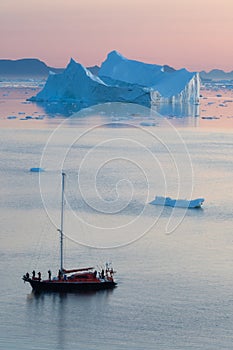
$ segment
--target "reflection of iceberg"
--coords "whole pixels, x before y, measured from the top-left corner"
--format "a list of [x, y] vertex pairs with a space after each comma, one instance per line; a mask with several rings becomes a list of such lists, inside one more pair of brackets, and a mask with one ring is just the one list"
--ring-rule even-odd
[[186, 103], [170, 103], [160, 102], [155, 105], [154, 103], [151, 107], [153, 111], [155, 111], [161, 115], [171, 117], [183, 117], [190, 116], [195, 117], [199, 116], [200, 112], [199, 111], [199, 105], [188, 102]]
[[204, 201], [204, 198], [198, 198], [193, 200], [179, 199], [172, 199], [169, 197], [156, 196], [154, 200], [148, 204], [158, 205], [175, 207], [188, 208], [200, 208]]

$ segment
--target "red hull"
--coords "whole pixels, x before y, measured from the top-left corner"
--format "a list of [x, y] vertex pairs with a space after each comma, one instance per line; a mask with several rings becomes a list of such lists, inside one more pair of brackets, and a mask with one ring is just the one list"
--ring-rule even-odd
[[34, 280], [30, 278], [26, 280], [25, 281], [25, 282], [29, 282], [32, 288], [35, 292], [57, 292], [64, 293], [69, 292], [90, 291], [95, 291], [108, 289], [112, 289], [116, 287], [117, 283], [113, 281], [107, 281], [107, 280], [99, 282], [87, 282], [61, 281], [44, 281]]

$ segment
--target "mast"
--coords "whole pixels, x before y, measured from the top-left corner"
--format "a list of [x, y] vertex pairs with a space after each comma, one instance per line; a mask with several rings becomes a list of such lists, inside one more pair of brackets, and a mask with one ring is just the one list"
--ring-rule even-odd
[[63, 232], [64, 214], [64, 198], [65, 180], [65, 174], [66, 173], [62, 172], [62, 190], [61, 207], [61, 215], [60, 232], [60, 270], [62, 274], [63, 272]]

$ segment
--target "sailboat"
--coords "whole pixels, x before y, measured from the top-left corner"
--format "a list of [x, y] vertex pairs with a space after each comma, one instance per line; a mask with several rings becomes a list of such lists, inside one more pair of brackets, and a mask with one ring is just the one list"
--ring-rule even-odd
[[28, 272], [21, 278], [25, 281], [29, 283], [35, 292], [57, 292], [64, 293], [69, 292], [90, 291], [94, 291], [108, 289], [113, 289], [117, 284], [114, 280], [114, 275], [115, 271], [111, 268], [109, 264], [106, 264], [105, 268], [98, 272], [92, 267], [81, 268], [73, 269], [65, 269], [63, 265], [64, 261], [63, 256], [63, 244], [64, 234], [63, 230], [64, 216], [64, 201], [65, 179], [66, 174], [62, 171], [62, 188], [61, 211], [61, 218], [60, 229], [58, 229], [60, 236], [60, 267], [58, 273], [56, 277], [51, 278], [51, 273], [49, 269], [48, 274], [49, 278], [45, 280], [41, 279], [41, 273], [39, 272], [37, 278], [34, 270], [31, 277]]

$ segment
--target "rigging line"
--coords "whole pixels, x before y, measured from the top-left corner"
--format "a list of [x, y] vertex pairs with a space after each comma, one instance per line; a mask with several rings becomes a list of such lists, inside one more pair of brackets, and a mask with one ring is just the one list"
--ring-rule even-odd
[[44, 223], [43, 228], [37, 236], [36, 234], [37, 239], [34, 243], [34, 246], [32, 255], [29, 266], [31, 271], [32, 268], [33, 269], [38, 268], [39, 261], [41, 257], [42, 252], [42, 248], [44, 245], [44, 238], [47, 231], [47, 224], [46, 226]]

